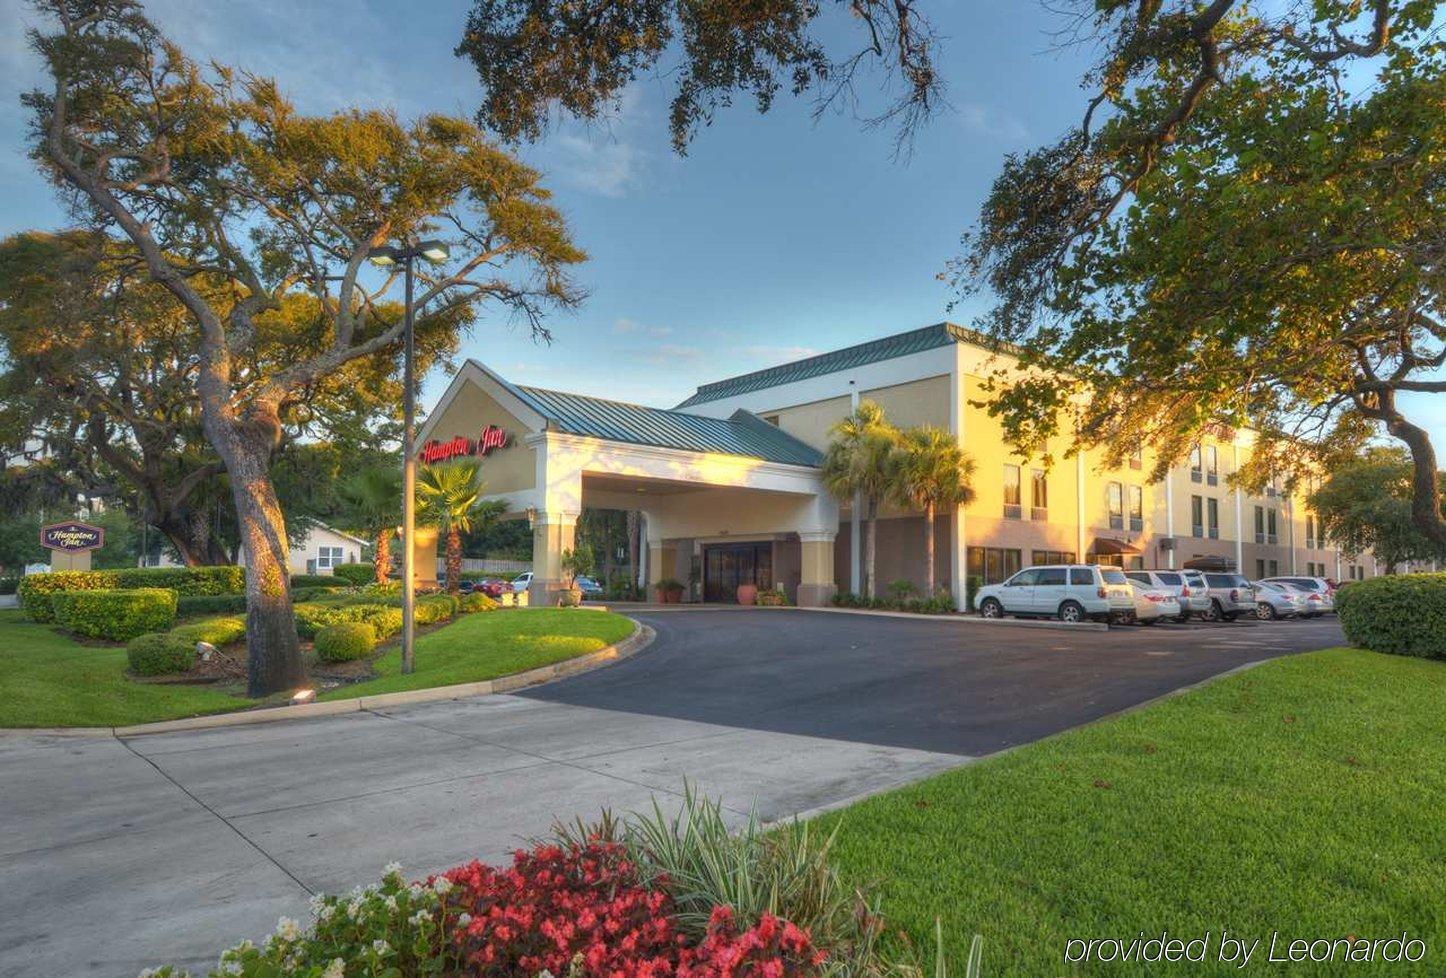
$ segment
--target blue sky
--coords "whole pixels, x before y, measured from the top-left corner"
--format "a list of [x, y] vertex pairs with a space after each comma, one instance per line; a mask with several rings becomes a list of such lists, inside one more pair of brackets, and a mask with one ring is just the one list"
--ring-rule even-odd
[[[1057, 49], [1058, 18], [1033, 1], [929, 4], [944, 43], [941, 61], [952, 105], [922, 132], [908, 163], [893, 160], [890, 131], [867, 131], [848, 115], [827, 114], [815, 124], [810, 101], [781, 96], [765, 117], [740, 102], [697, 136], [686, 159], [672, 154], [666, 129], [667, 78], [649, 78], [636, 85], [607, 124], [564, 125], [521, 155], [541, 170], [591, 260], [579, 274], [590, 295], [582, 310], [553, 320], [554, 344], [541, 346], [484, 313], [463, 349], [514, 381], [669, 407], [704, 382], [948, 318], [967, 323], [973, 309], [946, 310], [950, 291], [936, 279], [974, 215], [1005, 154], [1049, 140], [1077, 117], [1082, 99], [1078, 83], [1090, 49]], [[472, 67], [452, 55], [469, 4], [460, 0], [403, 5], [343, 0], [252, 0], [242, 3], [149, 0], [152, 19], [192, 53], [274, 76], [303, 111], [323, 112], [354, 104], [391, 106], [404, 116], [435, 110], [470, 116], [480, 97]], [[64, 223], [51, 191], [24, 157], [25, 120], [16, 97], [38, 78], [38, 68], [18, 31], [8, 31], [0, 49], [0, 234]], [[1411, 407], [1446, 445], [1446, 410], [1421, 399]], [[29, 22], [33, 16], [26, 0], [0, 0], [0, 23]], [[424, 400], [431, 404], [448, 382], [440, 372], [429, 379]], [[841, 43], [855, 39], [849, 24], [829, 25]]]

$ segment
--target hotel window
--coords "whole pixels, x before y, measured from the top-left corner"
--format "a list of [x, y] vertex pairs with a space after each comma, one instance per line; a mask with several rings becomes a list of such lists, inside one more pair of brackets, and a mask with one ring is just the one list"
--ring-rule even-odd
[[1265, 520], [1265, 512], [1262, 506], [1254, 506], [1255, 541], [1258, 545], [1266, 542]]
[[1110, 482], [1107, 489], [1108, 497], [1109, 525], [1110, 529], [1123, 529], [1123, 502], [1122, 487], [1119, 482]]
[[1130, 531], [1135, 532], [1143, 531], [1143, 494], [1142, 487], [1135, 485], [1128, 486], [1129, 494], [1129, 509]]
[[1316, 545], [1316, 523], [1314, 515], [1308, 514], [1306, 517], [1306, 524], [1305, 547], [1308, 549], [1314, 549]]
[[1208, 445], [1206, 449], [1205, 462], [1206, 460], [1206, 480], [1208, 484], [1213, 485], [1218, 484], [1218, 450], [1216, 445]]
[[1255, 563], [1256, 565], [1256, 580], [1266, 577], [1266, 562], [1262, 559], [1257, 559]]
[[1271, 545], [1278, 544], [1278, 534], [1277, 511], [1272, 507], [1266, 511], [1266, 542]]
[[1268, 570], [1269, 576], [1274, 577], [1279, 574], [1279, 565], [1278, 560], [1273, 559], [1268, 561]]
[[1207, 534], [1210, 539], [1218, 539], [1220, 534], [1219, 527], [1219, 504], [1218, 499], [1211, 497], [1206, 500], [1208, 517]]
[[1075, 554], [1071, 552], [1043, 550], [1032, 550], [1031, 555], [1031, 566], [1051, 564], [1073, 564], [1075, 560]]
[[344, 562], [342, 547], [319, 546], [316, 563], [317, 568], [329, 569]]
[[1199, 495], [1191, 495], [1191, 502], [1192, 526], [1192, 536], [1199, 538], [1204, 537], [1204, 517], [1203, 498]]
[[1143, 450], [1137, 448], [1131, 452], [1128, 458], [1128, 464], [1130, 469], [1135, 470], [1141, 470], [1143, 466]]
[[1032, 469], [1032, 491], [1031, 520], [1038, 521], [1046, 521], [1048, 517], [1048, 496], [1047, 477], [1045, 471], [1040, 469]]
[[1191, 449], [1189, 458], [1190, 462], [1190, 475], [1193, 482], [1200, 482], [1202, 478], [1202, 473], [1201, 448], [1198, 444]]
[[1007, 464], [1004, 467], [1004, 503], [1003, 514], [1006, 519], [1022, 519], [1021, 500], [1020, 466]]
[[1021, 551], [1017, 549], [969, 547], [967, 551], [968, 576], [972, 579], [977, 579], [984, 584], [999, 583], [1021, 570]]

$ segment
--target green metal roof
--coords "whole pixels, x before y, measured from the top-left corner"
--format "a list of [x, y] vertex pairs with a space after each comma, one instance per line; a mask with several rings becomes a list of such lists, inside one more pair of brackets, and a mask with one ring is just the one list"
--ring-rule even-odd
[[682, 408], [807, 379], [835, 372], [962, 342], [993, 348], [995, 344], [977, 331], [946, 322], [885, 337], [842, 349], [700, 386], [695, 393], [676, 407]]
[[663, 409], [538, 388], [508, 385], [517, 396], [547, 420], [549, 430], [621, 442], [692, 451], [730, 454], [773, 462], [816, 467], [822, 461], [819, 451], [746, 411], [740, 410], [727, 419], [708, 418], [675, 410]]

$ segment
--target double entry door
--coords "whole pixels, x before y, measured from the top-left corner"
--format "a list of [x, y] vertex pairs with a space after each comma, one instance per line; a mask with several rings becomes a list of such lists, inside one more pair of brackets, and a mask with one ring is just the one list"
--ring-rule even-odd
[[703, 555], [703, 599], [708, 602], [735, 602], [738, 585], [752, 584], [763, 590], [773, 588], [772, 542], [712, 545], [705, 545]]

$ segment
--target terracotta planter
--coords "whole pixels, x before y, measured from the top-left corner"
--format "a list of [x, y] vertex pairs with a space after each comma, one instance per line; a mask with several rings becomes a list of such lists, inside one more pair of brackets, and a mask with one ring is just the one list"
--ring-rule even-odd
[[659, 603], [681, 603], [682, 594], [683, 592], [681, 588], [676, 587], [667, 589], [659, 588], [655, 589]]
[[756, 585], [750, 584], [742, 584], [737, 587], [736, 594], [736, 599], [738, 604], [744, 606], [750, 606], [754, 605], [757, 599], [758, 589]]
[[558, 598], [559, 607], [579, 607], [582, 602], [582, 593], [580, 589], [576, 588], [560, 590]]

